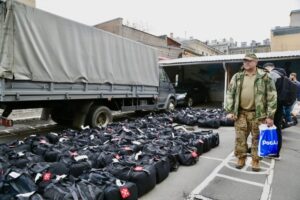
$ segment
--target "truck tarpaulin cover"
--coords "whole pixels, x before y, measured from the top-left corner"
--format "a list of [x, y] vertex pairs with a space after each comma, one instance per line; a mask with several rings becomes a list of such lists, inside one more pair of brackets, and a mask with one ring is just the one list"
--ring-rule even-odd
[[98, 83], [124, 84], [139, 85], [158, 86], [159, 79], [158, 70], [158, 61], [155, 49], [137, 42], [126, 39], [99, 29], [78, 23], [14, 1], [8, 1], [5, 3], [0, 0], [0, 77], [9, 79], [69, 83], [77, 82]]

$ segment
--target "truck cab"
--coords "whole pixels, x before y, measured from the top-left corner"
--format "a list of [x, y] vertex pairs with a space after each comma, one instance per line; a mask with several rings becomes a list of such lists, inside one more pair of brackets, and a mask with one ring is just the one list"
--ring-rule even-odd
[[175, 89], [173, 85], [170, 81], [168, 76], [162, 67], [160, 67], [159, 72], [159, 87], [158, 104], [157, 102], [158, 109], [163, 109], [171, 111], [175, 109], [176, 103], [176, 98]]

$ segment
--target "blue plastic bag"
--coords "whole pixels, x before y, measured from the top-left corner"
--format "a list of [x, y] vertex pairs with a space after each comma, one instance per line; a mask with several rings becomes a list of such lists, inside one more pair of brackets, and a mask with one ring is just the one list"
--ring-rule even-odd
[[260, 134], [259, 138], [258, 151], [258, 156], [263, 157], [275, 155], [279, 154], [278, 153], [278, 139], [276, 126], [269, 127], [265, 124], [263, 124], [259, 126]]

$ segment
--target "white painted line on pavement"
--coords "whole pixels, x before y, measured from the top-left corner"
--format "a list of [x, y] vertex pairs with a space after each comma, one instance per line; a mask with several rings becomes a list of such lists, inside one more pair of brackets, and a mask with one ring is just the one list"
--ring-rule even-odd
[[[267, 162], [263, 160], [261, 160], [260, 163], [263, 163], [270, 166], [271, 165], [270, 162]], [[272, 158], [271, 157], [271, 159], [272, 159]]]
[[222, 163], [223, 159], [219, 158], [212, 157], [204, 156], [200, 156], [200, 158], [202, 158], [214, 160], [221, 161]]
[[275, 161], [273, 158], [271, 161], [269, 173], [265, 182], [262, 194], [260, 200], [270, 200], [271, 198], [271, 186], [273, 179], [274, 171]]
[[188, 200], [214, 200], [209, 198], [208, 198], [201, 195], [194, 195], [194, 196], [187, 199]]
[[191, 195], [201, 194], [199, 193], [214, 179], [217, 174], [225, 165], [232, 157], [233, 156], [233, 152], [229, 154], [213, 171], [206, 179], [191, 192]]
[[[249, 184], [254, 185], [259, 187], [263, 187], [263, 191], [260, 200], [270, 200], [271, 196], [271, 186], [273, 179], [274, 169], [275, 163], [274, 159], [271, 160], [271, 164], [265, 161], [261, 161], [265, 164], [271, 166], [268, 168], [263, 168], [263, 169], [267, 170], [261, 174], [267, 174], [267, 178], [264, 184], [259, 183], [229, 176], [222, 174], [218, 172], [225, 166], [229, 167], [228, 163], [232, 162], [233, 156], [234, 158], [234, 153], [232, 152], [216, 167], [208, 177], [191, 192], [188, 199], [193, 199], [193, 197], [197, 197], [202, 195], [200, 194], [202, 190], [207, 187], [210, 183], [216, 176], [221, 177], [235, 181]], [[217, 160], [221, 160], [221, 159], [210, 157], [202, 156], [203, 158]], [[255, 172], [254, 174], [259, 174], [259, 172]], [[245, 173], [249, 173], [250, 172], [242, 171]], [[250, 162], [250, 160], [246, 162]]]
[[216, 174], [216, 176], [232, 180], [238, 182], [246, 183], [252, 185], [258, 186], [260, 187], [264, 187], [265, 185], [260, 183], [246, 180], [242, 179], [229, 176], [222, 174]]

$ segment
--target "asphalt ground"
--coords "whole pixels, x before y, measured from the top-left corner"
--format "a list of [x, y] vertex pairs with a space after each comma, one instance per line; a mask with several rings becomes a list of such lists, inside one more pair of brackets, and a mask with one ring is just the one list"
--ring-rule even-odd
[[220, 135], [220, 146], [200, 156], [199, 162], [195, 166], [186, 167], [180, 166], [177, 172], [172, 172], [166, 180], [159, 184], [150, 192], [141, 198], [141, 200], [153, 200], [151, 199], [162, 200], [166, 199], [179, 200], [185, 199], [192, 200], [259, 200], [296, 200], [300, 199], [300, 171], [300, 124], [296, 126], [290, 127], [283, 130], [283, 143], [281, 153], [281, 159], [279, 160], [264, 158], [260, 161], [261, 167], [260, 172], [253, 172], [251, 168], [251, 159], [250, 154], [247, 158], [246, 166], [240, 170], [235, 168], [236, 159], [233, 155], [233, 149], [235, 133], [233, 127], [222, 127], [217, 130]]
[[[249, 156], [245, 167], [241, 170], [235, 169], [234, 165], [236, 161], [233, 155], [234, 135], [234, 127], [224, 127], [214, 130], [218, 132], [220, 136], [220, 145], [199, 157], [199, 161], [196, 165], [187, 167], [182, 166], [175, 172], [171, 172], [169, 177], [144, 196], [139, 199], [144, 200], [163, 200], [167, 199], [178, 200], [187, 199], [192, 200], [196, 200], [200, 199], [205, 200], [251, 200], [255, 199], [268, 200], [296, 200], [300, 199], [300, 175], [300, 125], [290, 127], [283, 130], [283, 144], [281, 154], [281, 160], [277, 160], [264, 158], [261, 162], [261, 172], [251, 172], [251, 157]], [[24, 130], [33, 131], [39, 133], [39, 127], [51, 126], [48, 128], [53, 130], [56, 124], [51, 121], [43, 121], [28, 117], [27, 119], [17, 119], [14, 128], [0, 128], [0, 143], [24, 137]], [[15, 134], [16, 129], [20, 129], [20, 134]], [[198, 127], [187, 127], [189, 131]]]

